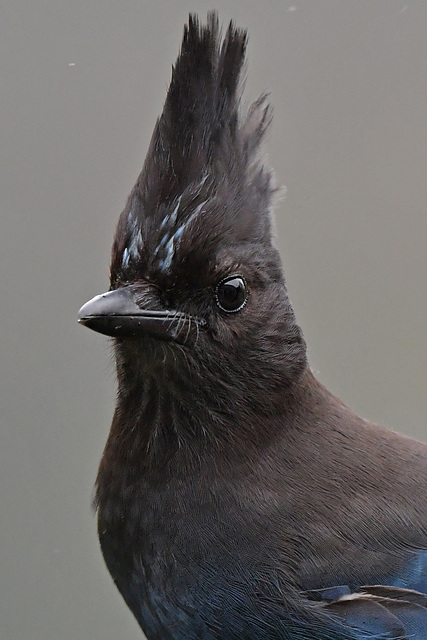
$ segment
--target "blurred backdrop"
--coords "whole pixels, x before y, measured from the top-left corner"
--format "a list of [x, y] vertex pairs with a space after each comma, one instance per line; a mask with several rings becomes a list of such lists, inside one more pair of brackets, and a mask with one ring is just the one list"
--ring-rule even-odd
[[304, 0], [286, 1], [220, 0], [212, 2], [179, 0], [4, 0], [0, 1], [1, 119], [1, 387], [0, 487], [1, 491], [0, 639], [37, 640], [137, 639], [142, 636], [105, 570], [97, 542], [95, 518], [90, 506], [97, 465], [107, 436], [114, 403], [114, 373], [108, 339], [77, 326], [76, 313], [83, 302], [107, 288], [110, 245], [117, 217], [142, 165], [156, 117], [160, 112], [188, 12], [217, 8], [225, 24], [231, 18], [249, 29], [247, 103], [269, 90], [276, 115], [266, 149], [279, 183], [287, 186], [287, 196], [277, 207], [277, 230], [289, 291], [307, 339], [312, 366], [320, 379], [361, 415], [427, 441], [426, 345], [427, 191], [427, 73], [427, 3], [422, 0]]

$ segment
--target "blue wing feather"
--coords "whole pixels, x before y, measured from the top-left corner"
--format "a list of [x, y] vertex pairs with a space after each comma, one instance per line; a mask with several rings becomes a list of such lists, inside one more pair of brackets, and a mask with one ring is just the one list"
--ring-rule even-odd
[[[357, 640], [427, 640], [427, 551], [423, 550], [416, 553], [400, 570], [398, 576], [394, 576], [381, 585], [361, 587], [358, 591], [352, 593], [347, 585], [343, 585], [310, 591], [305, 594], [309, 599], [322, 603], [326, 612], [341, 619], [347, 628], [351, 629]], [[330, 640], [339, 640], [340, 636], [332, 630]]]
[[423, 550], [424, 551], [417, 552], [414, 556], [401, 572], [399, 576], [392, 578], [388, 584], [400, 588], [418, 591], [427, 595], [427, 551]]

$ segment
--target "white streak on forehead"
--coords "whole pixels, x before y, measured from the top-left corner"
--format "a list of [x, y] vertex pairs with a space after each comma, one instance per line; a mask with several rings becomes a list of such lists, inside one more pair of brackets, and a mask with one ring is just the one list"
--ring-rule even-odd
[[125, 248], [123, 252], [122, 261], [122, 265], [124, 268], [128, 267], [129, 263], [129, 252], [127, 248]]
[[127, 223], [129, 226], [135, 223], [136, 223], [137, 219], [136, 211], [137, 205], [137, 199], [135, 195], [132, 200], [132, 203], [129, 210], [127, 219]]
[[166, 257], [162, 260], [160, 260], [160, 268], [164, 271], [168, 271], [170, 268], [173, 256], [175, 251], [174, 244], [175, 240], [175, 236], [171, 237], [173, 238], [170, 238], [166, 245]]
[[136, 233], [132, 236], [129, 246], [129, 251], [131, 256], [134, 260], [139, 259], [142, 248], [142, 234], [139, 228]]
[[198, 205], [188, 220], [186, 224], [187, 225], [191, 222], [192, 222], [195, 217], [201, 212], [204, 206], [208, 201], [206, 198], [200, 205]]
[[201, 189], [205, 183], [208, 177], [209, 177], [209, 173], [206, 173], [205, 175], [197, 185], [198, 189]]
[[123, 250], [122, 264], [124, 268], [128, 267], [131, 259], [137, 261], [140, 257], [143, 245], [142, 234], [136, 214], [136, 210], [137, 202], [136, 197], [134, 197], [127, 218], [127, 223], [129, 238], [128, 246]]
[[[176, 245], [185, 230], [194, 220], [200, 213], [207, 202], [206, 200], [199, 204], [190, 216], [187, 221], [180, 225], [173, 234], [169, 237], [168, 233], [165, 233], [155, 251], [155, 256], [163, 246], [167, 252], [165, 258], [159, 261], [159, 266], [162, 271], [169, 271], [176, 251]], [[174, 213], [175, 214], [174, 221], [176, 220], [176, 210], [175, 208]]]
[[171, 227], [176, 223], [177, 216], [182, 197], [182, 194], [178, 199], [175, 208], [171, 214], [166, 214], [160, 226], [160, 229], [167, 225]]

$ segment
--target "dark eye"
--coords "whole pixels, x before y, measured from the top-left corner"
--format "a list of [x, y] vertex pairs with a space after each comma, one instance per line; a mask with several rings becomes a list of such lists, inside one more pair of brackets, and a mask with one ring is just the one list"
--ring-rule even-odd
[[236, 312], [242, 309], [247, 302], [248, 292], [246, 282], [242, 276], [234, 275], [223, 279], [217, 284], [215, 295], [218, 306], [224, 311], [230, 313]]

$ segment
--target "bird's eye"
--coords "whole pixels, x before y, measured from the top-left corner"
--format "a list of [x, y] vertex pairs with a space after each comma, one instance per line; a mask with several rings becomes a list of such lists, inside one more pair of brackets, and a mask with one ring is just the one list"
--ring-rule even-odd
[[219, 282], [216, 288], [215, 295], [216, 301], [220, 309], [228, 313], [236, 312], [242, 309], [246, 304], [248, 296], [248, 292], [246, 282], [242, 276], [234, 275], [223, 279]]

